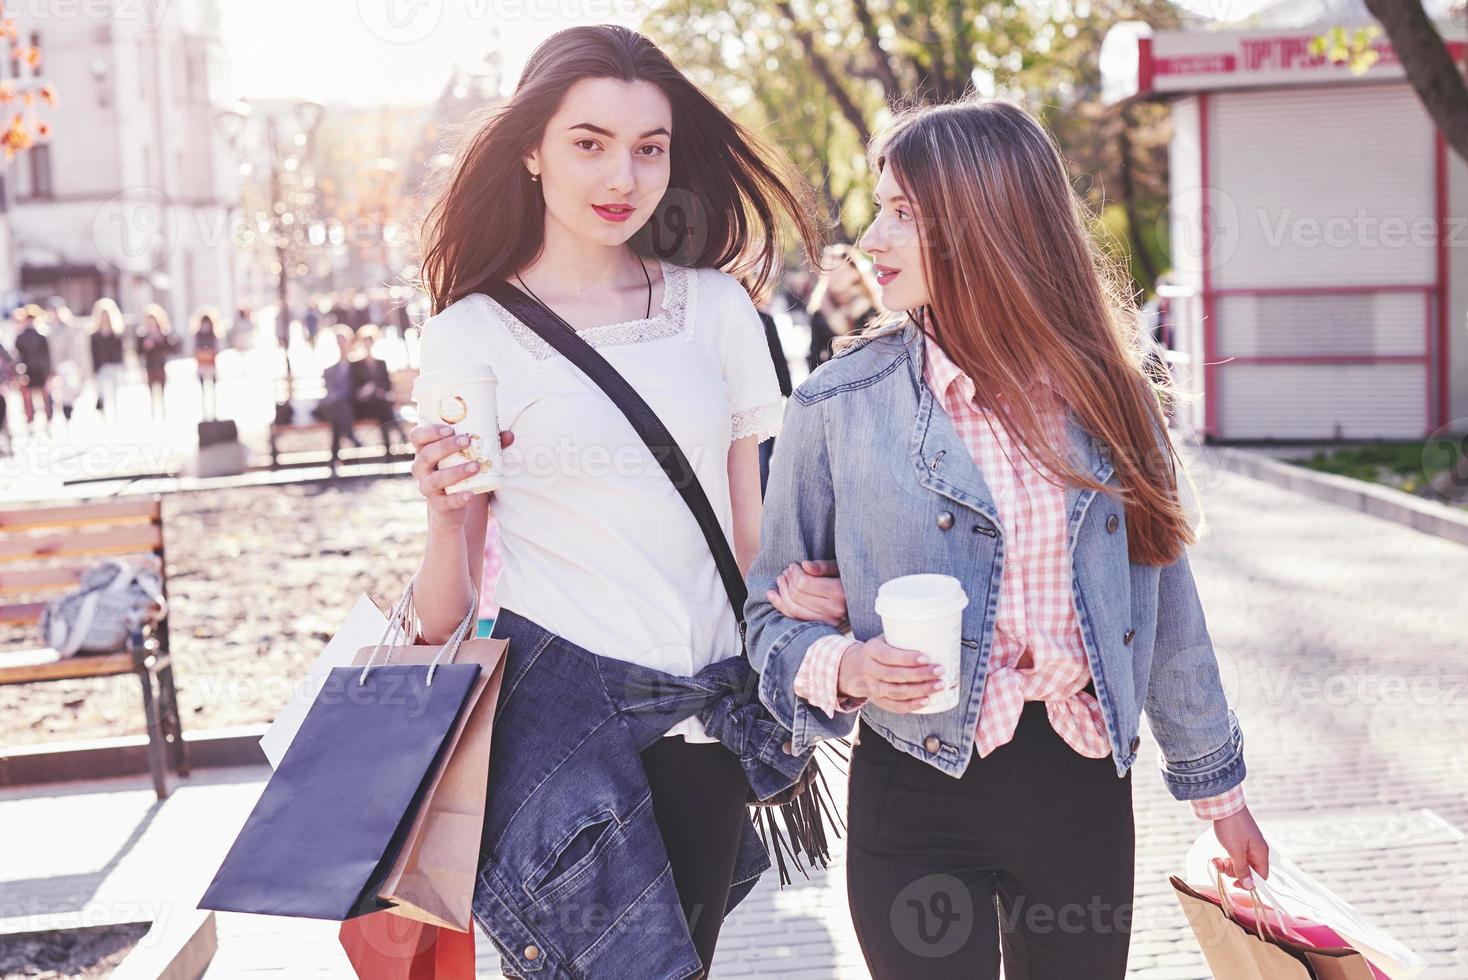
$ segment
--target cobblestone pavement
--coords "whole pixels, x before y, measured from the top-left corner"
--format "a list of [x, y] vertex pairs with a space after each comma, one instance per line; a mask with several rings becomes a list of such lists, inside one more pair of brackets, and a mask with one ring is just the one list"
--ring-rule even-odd
[[[1190, 553], [1227, 686], [1245, 731], [1251, 805], [1275, 846], [1431, 962], [1431, 980], [1468, 980], [1468, 782], [1468, 645], [1463, 624], [1468, 548], [1216, 469], [1212, 453], [1196, 467], [1213, 532]], [[0, 790], [0, 932], [17, 931], [37, 912], [75, 910], [99, 918], [125, 910], [192, 906], [264, 782], [264, 770], [200, 772], [160, 808], [141, 778], [63, 787]], [[866, 978], [847, 915], [840, 867], [779, 891], [769, 875], [726, 924], [714, 972], [717, 976]], [[1167, 795], [1154, 769], [1155, 745], [1145, 743], [1135, 783], [1138, 842], [1136, 907], [1130, 976], [1142, 980], [1191, 980], [1209, 975], [1166, 882], [1204, 826]], [[335, 939], [335, 924], [219, 914], [220, 951], [206, 977], [351, 977]], [[481, 939], [480, 976], [499, 976], [487, 942]]]

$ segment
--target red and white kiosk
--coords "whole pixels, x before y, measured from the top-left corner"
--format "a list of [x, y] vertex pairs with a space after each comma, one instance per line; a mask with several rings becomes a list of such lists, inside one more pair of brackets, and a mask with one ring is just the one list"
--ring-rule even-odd
[[[1188, 30], [1149, 33], [1135, 24], [1129, 36], [1107, 38], [1112, 98], [1168, 99], [1173, 127], [1170, 148], [1171, 325], [1180, 381], [1199, 398], [1179, 407], [1180, 420], [1213, 441], [1417, 438], [1437, 430], [1468, 432], [1468, 165], [1448, 150], [1417, 99], [1383, 34], [1375, 42], [1381, 59], [1362, 75], [1310, 53], [1310, 40], [1326, 31], [1329, 23], [1300, 29]], [[1464, 57], [1462, 36], [1439, 24], [1458, 62]]]

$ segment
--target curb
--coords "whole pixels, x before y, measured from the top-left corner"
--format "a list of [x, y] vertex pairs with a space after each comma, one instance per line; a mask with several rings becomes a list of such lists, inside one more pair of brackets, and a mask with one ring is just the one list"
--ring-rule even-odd
[[1209, 446], [1201, 449], [1211, 467], [1239, 474], [1403, 525], [1468, 546], [1468, 511], [1435, 501], [1422, 499], [1402, 491], [1335, 474], [1323, 473], [1275, 459], [1266, 455], [1228, 446]]
[[[136, 735], [0, 748], [0, 786], [59, 783], [148, 773], [147, 735]], [[269, 765], [258, 743], [268, 725], [183, 733], [190, 770], [219, 767]], [[169, 769], [167, 775], [170, 791], [183, 777]]]

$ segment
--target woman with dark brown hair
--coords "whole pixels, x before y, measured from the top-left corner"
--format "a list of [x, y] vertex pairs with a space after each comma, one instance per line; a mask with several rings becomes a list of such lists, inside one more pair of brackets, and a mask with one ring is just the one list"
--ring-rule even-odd
[[[1244, 801], [1242, 735], [1225, 695], [1185, 548], [1195, 541], [1158, 396], [1167, 382], [1146, 372], [1146, 339], [1094, 242], [1056, 145], [1034, 117], [1002, 100], [972, 100], [903, 114], [872, 150], [877, 214], [859, 245], [873, 257], [883, 307], [904, 313], [852, 338], [793, 394], [770, 476], [762, 548], [750, 577], [749, 648], [766, 702], [797, 734], [794, 750], [858, 728], [849, 787], [848, 895], [858, 939], [875, 978], [998, 978], [1013, 980], [1120, 980], [1125, 976], [1133, 898], [1134, 833], [1130, 773], [1140, 751], [1139, 716], [1147, 713], [1168, 790], [1214, 826], [1235, 878], [1268, 873], [1268, 848]], [[792, 621], [777, 605], [805, 585], [795, 561], [839, 559], [850, 604], [852, 636], [824, 624]], [[876, 596], [886, 585], [884, 611], [907, 588], [909, 616], [948, 617], [954, 628], [927, 652], [889, 644]]]
[[144, 306], [136, 342], [139, 357], [142, 362], [149, 391], [153, 420], [162, 422], [166, 419], [166, 404], [167, 362], [177, 351], [180, 345], [167, 312], [160, 304], [151, 303]]
[[[428, 423], [413, 429], [414, 475], [429, 507], [427, 544], [415, 591], [422, 636], [435, 644], [448, 639], [481, 592], [486, 525], [492, 508], [503, 546], [493, 635], [511, 640], [494, 744], [476, 916], [501, 949], [506, 969], [544, 976], [691, 976], [709, 967], [722, 918], [769, 862], [752, 864], [745, 761], [707, 733], [700, 717], [673, 712], [642, 754], [615, 755], [619, 726], [598, 717], [597, 737], [561, 744], [586, 718], [524, 714], [526, 679], [559, 664], [621, 661], [689, 680], [742, 653], [741, 632], [707, 541], [674, 485], [615, 405], [566, 359], [486, 292], [510, 283], [594, 347], [651, 407], [687, 455], [744, 572], [759, 548], [760, 492], [757, 443], [777, 430], [784, 408], [759, 317], [741, 278], [763, 294], [780, 255], [779, 221], [789, 221], [810, 256], [820, 251], [807, 190], [780, 156], [729, 118], [645, 37], [622, 27], [600, 26], [560, 31], [534, 51], [511, 98], [492, 109], [466, 140], [425, 228], [423, 282], [434, 312], [423, 327], [421, 369], [488, 365], [496, 376], [505, 470], [500, 488], [487, 495], [445, 491], [477, 469], [474, 462], [438, 471], [439, 461], [462, 448], [450, 432]], [[545, 788], [586, 755], [607, 752], [627, 772], [588, 772], [569, 801]], [[844, 603], [837, 578], [817, 587], [818, 598], [785, 606], [790, 615], [840, 619]], [[661, 934], [656, 912], [676, 887], [677, 935]], [[651, 854], [638, 827], [651, 813], [667, 857]], [[564, 678], [568, 706], [603, 674]], [[628, 799], [626, 791], [645, 777], [650, 793]]]

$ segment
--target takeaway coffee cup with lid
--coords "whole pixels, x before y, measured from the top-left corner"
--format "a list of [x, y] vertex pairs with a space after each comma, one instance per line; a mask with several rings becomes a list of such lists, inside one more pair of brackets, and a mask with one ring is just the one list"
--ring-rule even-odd
[[942, 666], [945, 687], [931, 696], [928, 704], [913, 713], [937, 713], [957, 707], [960, 677], [962, 614], [970, 601], [957, 578], [939, 574], [915, 574], [892, 579], [880, 586], [874, 605], [875, 610], [882, 620], [886, 642], [894, 647], [918, 651], [926, 655], [931, 662]]
[[452, 427], [456, 435], [469, 435], [472, 441], [467, 447], [444, 458], [437, 467], [444, 469], [473, 461], [479, 463], [480, 471], [447, 487], [445, 492], [488, 492], [501, 486], [504, 470], [499, 435], [500, 429], [497, 416], [497, 377], [488, 365], [466, 365], [441, 369], [420, 374], [414, 383], [413, 394], [420, 420], [426, 424], [444, 423]]

